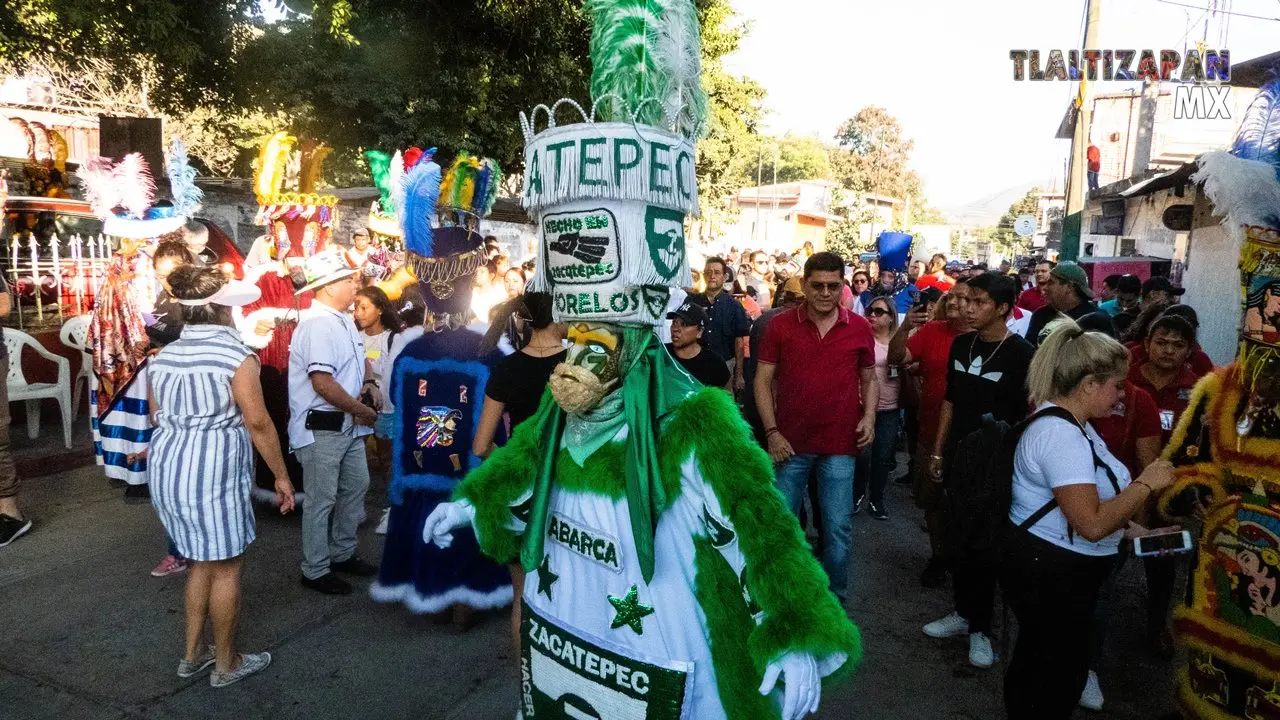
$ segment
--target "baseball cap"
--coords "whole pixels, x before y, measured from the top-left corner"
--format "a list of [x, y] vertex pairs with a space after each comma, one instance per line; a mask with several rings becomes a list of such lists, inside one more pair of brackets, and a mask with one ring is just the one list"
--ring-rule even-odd
[[1050, 272], [1050, 276], [1064, 283], [1074, 286], [1085, 299], [1091, 299], [1095, 296], [1089, 285], [1087, 274], [1077, 263], [1065, 261], [1057, 264]]
[[802, 282], [798, 276], [791, 276], [784, 283], [781, 290], [781, 294], [790, 294], [800, 296], [804, 296], [804, 290]]
[[1162, 291], [1175, 296], [1182, 296], [1185, 292], [1184, 288], [1174, 286], [1167, 277], [1157, 276], [1149, 279], [1142, 284], [1141, 289], [1141, 294], [1145, 296], [1153, 292], [1160, 292]]
[[692, 302], [686, 301], [675, 310], [667, 314], [667, 319], [680, 319], [685, 325], [696, 325], [699, 327], [704, 327], [707, 320], [707, 315], [705, 309], [701, 306]]

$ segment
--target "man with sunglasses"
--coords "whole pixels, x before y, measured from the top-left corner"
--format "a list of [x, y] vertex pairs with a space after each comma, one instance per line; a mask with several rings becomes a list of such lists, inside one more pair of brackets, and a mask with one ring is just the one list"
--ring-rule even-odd
[[842, 601], [847, 599], [848, 565], [852, 532], [854, 456], [873, 441], [878, 392], [875, 371], [875, 340], [869, 321], [840, 306], [844, 262], [834, 253], [818, 252], [806, 261], [803, 273], [804, 302], [794, 309], [777, 314], [768, 324], [761, 344], [753, 389], [771, 458], [777, 463], [775, 484], [794, 513], [799, 514], [812, 469], [817, 466], [819, 507], [822, 520], [823, 562], [832, 590]]
[[744, 290], [755, 287], [757, 303], [763, 308], [771, 307], [772, 289], [767, 277], [771, 270], [771, 262], [767, 252], [759, 250], [751, 254], [750, 272], [743, 279]]
[[701, 342], [724, 363], [732, 375], [734, 391], [744, 388], [744, 350], [751, 325], [742, 304], [724, 290], [728, 275], [728, 265], [722, 258], [713, 256], [705, 261], [703, 275], [706, 285], [705, 295], [691, 297], [690, 300], [703, 306], [707, 312], [707, 319], [703, 326], [705, 332]]

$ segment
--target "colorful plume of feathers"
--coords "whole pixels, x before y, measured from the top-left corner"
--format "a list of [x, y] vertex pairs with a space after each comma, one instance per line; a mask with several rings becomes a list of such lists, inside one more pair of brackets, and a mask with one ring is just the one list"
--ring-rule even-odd
[[300, 155], [300, 168], [298, 178], [297, 192], [304, 194], [311, 194], [317, 191], [320, 181], [324, 161], [334, 150], [325, 144], [312, 140], [307, 140], [302, 143]]
[[203, 198], [203, 193], [196, 185], [196, 170], [190, 163], [183, 140], [174, 138], [167, 161], [167, 169], [173, 205], [177, 215], [184, 217], [193, 217]]
[[1232, 154], [1239, 158], [1268, 163], [1276, 169], [1277, 178], [1280, 182], [1280, 78], [1276, 78], [1264, 85], [1251, 103], [1245, 114], [1231, 149]]
[[140, 153], [132, 153], [125, 156], [115, 167], [115, 180], [119, 187], [118, 204], [132, 217], [143, 218], [154, 201], [155, 185], [147, 162]]
[[481, 159], [461, 151], [446, 175], [441, 188], [440, 207], [459, 210], [478, 217], [486, 217], [491, 211], [503, 178], [500, 166], [492, 159]]
[[1273, 79], [1262, 88], [1247, 110], [1230, 151], [1215, 151], [1198, 157], [1199, 170], [1192, 177], [1193, 182], [1202, 183], [1206, 194], [1215, 206], [1215, 214], [1222, 216], [1229, 226], [1256, 225], [1280, 228], [1280, 79]]
[[388, 170], [391, 208], [383, 210], [389, 214], [397, 214], [404, 201], [404, 184], [407, 171], [404, 165], [401, 153], [397, 150], [391, 159]]
[[[424, 151], [420, 148], [416, 147], [411, 147], [403, 153], [403, 169], [406, 173], [413, 168], [424, 155]], [[432, 148], [432, 153], [434, 152], [435, 148]]]
[[379, 190], [381, 210], [385, 213], [391, 213], [395, 211], [395, 206], [392, 198], [393, 192], [391, 173], [392, 158], [384, 152], [376, 150], [366, 150], [365, 155], [375, 187]]
[[707, 110], [707, 97], [701, 81], [701, 48], [699, 22], [693, 0], [587, 0], [586, 7], [593, 19], [590, 53], [593, 65], [591, 91], [594, 98], [601, 101], [602, 114], [606, 120], [625, 122], [632, 121], [660, 127], [669, 127], [686, 134], [699, 134], [704, 129]]
[[405, 180], [405, 199], [400, 218], [405, 246], [408, 250], [421, 256], [428, 257], [432, 256], [432, 220], [436, 214], [436, 206], [441, 194], [441, 168], [435, 162], [429, 160], [416, 164], [407, 174]]
[[119, 189], [115, 181], [114, 166], [110, 159], [99, 157], [92, 157], [80, 165], [77, 173], [85, 198], [89, 203], [95, 215], [102, 219], [107, 218], [119, 203]]
[[255, 167], [254, 190], [260, 204], [268, 204], [282, 189], [290, 161], [290, 157], [297, 138], [284, 131], [280, 131], [269, 137], [262, 145]]
[[154, 201], [155, 186], [148, 164], [140, 153], [132, 153], [124, 157], [119, 163], [113, 164], [111, 160], [99, 157], [91, 158], [81, 165], [77, 173], [83, 188], [86, 199], [97, 216], [106, 219], [118, 207], [124, 209], [129, 216], [142, 219]]

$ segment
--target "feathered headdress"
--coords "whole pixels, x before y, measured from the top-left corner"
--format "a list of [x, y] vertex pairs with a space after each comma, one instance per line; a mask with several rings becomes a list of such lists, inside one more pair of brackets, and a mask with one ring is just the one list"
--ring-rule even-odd
[[[298, 138], [285, 131], [278, 131], [264, 141], [255, 164], [254, 189], [260, 208], [254, 222], [259, 225], [272, 225], [280, 221], [301, 218], [308, 223], [314, 222], [325, 228], [333, 225], [338, 198], [332, 195], [321, 195], [316, 192], [324, 160], [333, 150], [327, 146], [311, 139], [299, 142]], [[321, 245], [320, 240], [303, 240], [303, 245]]]
[[384, 152], [376, 150], [366, 150], [365, 155], [375, 187], [379, 190], [380, 195], [379, 204], [383, 213], [394, 213], [396, 209], [392, 197], [392, 187], [390, 173], [392, 158]]
[[501, 169], [495, 161], [476, 157], [461, 151], [442, 182], [439, 205], [442, 210], [458, 211], [480, 218], [488, 216], [495, 202], [502, 179]]
[[701, 54], [700, 29], [696, 8], [691, 0], [587, 0], [586, 7], [593, 17], [593, 30], [590, 45], [592, 65], [591, 95], [600, 102], [606, 119], [622, 122], [637, 122], [658, 127], [668, 127], [690, 136], [700, 134], [705, 126], [708, 99], [701, 83]]
[[118, 164], [101, 157], [92, 158], [81, 165], [78, 175], [84, 190], [84, 194], [95, 214], [104, 220], [103, 232], [108, 235], [133, 239], [156, 238], [177, 230], [186, 222], [186, 216], [178, 213], [175, 206], [154, 207], [155, 185], [148, 164], [139, 152], [126, 155]]
[[177, 214], [186, 217], [191, 217], [198, 209], [203, 198], [203, 193], [195, 184], [197, 174], [195, 168], [190, 165], [185, 145], [181, 139], [175, 138], [171, 144], [170, 153], [167, 159], [167, 172], [174, 209]]
[[1238, 362], [1245, 387], [1249, 388], [1280, 359], [1280, 342], [1275, 341], [1273, 321], [1268, 319], [1263, 308], [1269, 288], [1280, 282], [1280, 185], [1280, 77], [1265, 84], [1247, 110], [1230, 151], [1207, 152], [1198, 159], [1199, 170], [1191, 177], [1193, 182], [1202, 183], [1205, 194], [1214, 204], [1215, 214], [1222, 216], [1229, 237], [1240, 237], [1241, 251], [1239, 267], [1245, 319], [1243, 324]]
[[1280, 228], [1280, 77], [1266, 84], [1252, 102], [1246, 112], [1230, 151], [1215, 151], [1201, 156], [1198, 160], [1199, 169], [1192, 177], [1192, 182], [1203, 183], [1205, 193], [1230, 226], [1261, 225]]
[[263, 143], [255, 166], [254, 189], [260, 204], [269, 204], [272, 198], [282, 191], [291, 153], [298, 139], [283, 130], [272, 135]]
[[431, 160], [417, 164], [407, 175], [405, 181], [405, 201], [401, 216], [401, 222], [406, 250], [424, 257], [432, 257], [432, 220], [436, 214], [436, 206], [441, 193], [441, 167]]

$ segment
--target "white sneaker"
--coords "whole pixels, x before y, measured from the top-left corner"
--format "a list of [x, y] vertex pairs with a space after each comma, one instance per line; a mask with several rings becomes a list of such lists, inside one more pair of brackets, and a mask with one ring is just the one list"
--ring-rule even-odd
[[925, 625], [922, 630], [927, 636], [935, 638], [947, 638], [963, 635], [968, 632], [968, 621], [953, 610], [951, 614]]
[[1104, 699], [1100, 687], [1096, 671], [1089, 670], [1088, 676], [1086, 684], [1083, 690], [1078, 703], [1080, 707], [1093, 711], [1100, 711], [1103, 707]]
[[375, 534], [380, 535], [386, 535], [388, 530], [390, 508], [386, 508], [383, 513], [380, 521], [375, 530]]
[[988, 668], [993, 665], [995, 658], [990, 639], [984, 633], [971, 633], [969, 636], [969, 661], [972, 666], [980, 668]]

